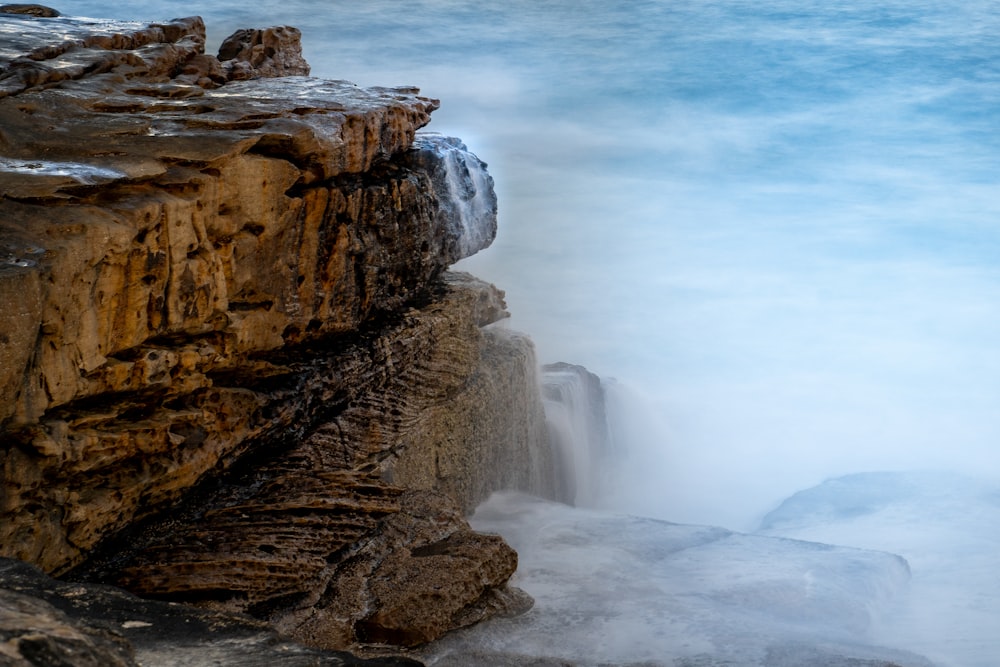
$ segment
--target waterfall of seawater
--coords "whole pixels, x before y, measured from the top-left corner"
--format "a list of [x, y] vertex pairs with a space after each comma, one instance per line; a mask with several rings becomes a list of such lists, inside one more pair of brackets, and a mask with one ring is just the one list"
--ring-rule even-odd
[[605, 393], [601, 379], [580, 366], [560, 363], [544, 366], [542, 376], [543, 402], [552, 445], [562, 477], [562, 488], [566, 489], [566, 501], [577, 506], [595, 506], [605, 485], [612, 452], [612, 446], [605, 405]]
[[417, 134], [413, 147], [418, 152], [433, 155], [435, 159], [431, 172], [439, 202], [440, 210], [447, 220], [451, 231], [457, 239], [458, 258], [468, 257], [491, 244], [496, 232], [497, 220], [497, 200], [493, 188], [493, 179], [486, 170], [487, 165], [469, 150], [461, 140], [434, 133], [422, 132]]

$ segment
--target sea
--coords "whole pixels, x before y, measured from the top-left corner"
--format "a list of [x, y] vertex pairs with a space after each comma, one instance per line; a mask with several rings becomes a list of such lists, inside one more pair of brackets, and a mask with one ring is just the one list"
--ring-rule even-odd
[[[298, 26], [314, 76], [382, 86], [413, 85], [442, 102], [428, 129], [461, 138], [490, 167], [501, 205], [495, 244], [458, 265], [506, 290], [511, 326], [533, 337], [540, 361], [582, 364], [605, 380], [617, 437], [604, 491], [585, 511], [673, 524], [711, 526], [764, 539], [799, 539], [892, 553], [907, 559], [913, 583], [899, 586], [909, 611], [893, 610], [891, 628], [871, 611], [869, 641], [922, 655], [936, 665], [961, 667], [997, 665], [1000, 641], [993, 638], [1000, 614], [1000, 519], [994, 511], [1000, 486], [1000, 6], [995, 0], [642, 0], [614, 3], [585, 0], [284, 0], [280, 3], [65, 0], [55, 7], [70, 15], [146, 20], [201, 14], [208, 24], [210, 49], [239, 27]], [[687, 653], [626, 655], [578, 647], [556, 658], [580, 664], [662, 664], [711, 664], [710, 637]], [[577, 526], [594, 541], [607, 532], [585, 530], [590, 513], [572, 520], [529, 499], [501, 498], [483, 516], [516, 539], [521, 529], [496, 518], [505, 507], [514, 515]], [[571, 583], [524, 579], [535, 596]], [[745, 664], [784, 664], [760, 648]], [[828, 506], [802, 500], [811, 492], [829, 500]], [[883, 583], [900, 579], [890, 563]], [[601, 632], [579, 632], [578, 644]]]

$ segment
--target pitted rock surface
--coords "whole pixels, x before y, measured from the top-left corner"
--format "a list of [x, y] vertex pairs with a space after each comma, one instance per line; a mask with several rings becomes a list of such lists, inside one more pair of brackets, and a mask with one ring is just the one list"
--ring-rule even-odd
[[142, 664], [162, 667], [266, 667], [277, 664], [286, 667], [418, 667], [421, 662], [396, 656], [365, 660], [345, 652], [317, 650], [285, 639], [266, 624], [248, 617], [176, 604], [141, 599], [109, 586], [60, 582], [24, 563], [0, 558], [0, 664], [16, 667], [135, 667]]

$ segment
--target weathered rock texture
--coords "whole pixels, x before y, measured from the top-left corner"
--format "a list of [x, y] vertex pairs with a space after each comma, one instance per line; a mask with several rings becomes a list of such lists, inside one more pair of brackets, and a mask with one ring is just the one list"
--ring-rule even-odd
[[359, 89], [351, 84], [296, 76], [249, 78], [307, 71], [294, 28], [240, 32], [225, 44], [222, 60], [206, 55], [200, 18], [149, 25], [0, 14], [5, 34], [18, 35], [0, 51], [0, 473], [0, 554], [36, 564], [51, 573], [77, 572], [124, 583], [140, 593], [253, 613], [314, 644], [332, 647], [368, 641], [415, 644], [499, 609], [523, 608], [525, 600], [503, 588], [517, 558], [500, 540], [473, 534], [460, 515], [499, 487], [545, 491], [553, 475], [530, 341], [495, 324], [506, 316], [501, 292], [468, 276], [444, 273], [450, 264], [492, 242], [497, 205], [484, 166], [456, 140], [415, 136], [438, 104], [412, 89]]
[[52, 667], [56, 665], [78, 667], [134, 667], [141, 664], [162, 667], [195, 667], [203, 665], [240, 665], [246, 667], [381, 667], [402, 667], [421, 663], [404, 658], [361, 659], [347, 653], [309, 648], [283, 639], [267, 624], [251, 618], [156, 601], [143, 600], [111, 586], [58, 582], [23, 562], [0, 558], [0, 664], [16, 667]]
[[[156, 525], [112, 548], [112, 563], [98, 567], [96, 573], [142, 595], [197, 600], [218, 609], [246, 612], [269, 620], [288, 634], [318, 646], [338, 646], [387, 641], [408, 645], [430, 640], [444, 628], [469, 624], [498, 608], [525, 607], [519, 595], [501, 590], [516, 567], [516, 554], [498, 539], [471, 533], [455, 499], [470, 507], [498, 488], [511, 487], [542, 490], [543, 478], [523, 462], [534, 463], [524, 443], [544, 441], [544, 420], [538, 402], [520, 416], [510, 412], [499, 393], [519, 388], [507, 379], [485, 393], [482, 376], [530, 380], [534, 362], [521, 340], [479, 328], [503, 312], [496, 290], [463, 274], [450, 275], [427, 306], [407, 312], [377, 335], [349, 344], [334, 353], [299, 349], [308, 361], [287, 360], [286, 374], [250, 388], [284, 409], [296, 403], [300, 414], [308, 415], [310, 399], [327, 414], [313, 430], [284, 428], [282, 437], [293, 441], [278, 452], [259, 452], [173, 514], [165, 530]], [[526, 459], [516, 467], [499, 460], [502, 452]], [[458, 423], [473, 412], [485, 422]], [[550, 462], [538, 459], [539, 471], [551, 470]], [[405, 613], [424, 625], [407, 626]], [[500, 464], [492, 474], [486, 464]]]
[[310, 67], [302, 56], [300, 44], [301, 33], [298, 29], [286, 26], [277, 28], [259, 29], [241, 29], [225, 40], [220, 46], [218, 58], [221, 62], [226, 80], [233, 80], [300, 75], [304, 76], [310, 74]]

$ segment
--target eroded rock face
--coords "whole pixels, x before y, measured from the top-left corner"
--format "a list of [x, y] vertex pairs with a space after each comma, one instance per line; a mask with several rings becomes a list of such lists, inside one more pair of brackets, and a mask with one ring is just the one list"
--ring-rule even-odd
[[[122, 584], [145, 595], [251, 614], [312, 645], [337, 648], [375, 642], [416, 645], [491, 614], [521, 611], [531, 602], [507, 585], [517, 557], [499, 538], [474, 534], [461, 516], [496, 489], [511, 488], [545, 493], [554, 477], [530, 341], [501, 327], [506, 314], [502, 292], [467, 275], [445, 273], [450, 264], [490, 244], [496, 230], [496, 201], [485, 165], [454, 139], [416, 135], [438, 105], [412, 89], [370, 89], [300, 76], [252, 78], [306, 72], [295, 29], [243, 30], [224, 46], [222, 60], [203, 54], [204, 27], [198, 18], [153, 25], [3, 15], [23, 37], [0, 55], [0, 472], [0, 554], [37, 564], [48, 572]], [[67, 39], [44, 41], [56, 29]]]
[[75, 667], [133, 667], [140, 664], [173, 667], [227, 666], [262, 667], [279, 664], [285, 667], [416, 667], [422, 663], [399, 657], [366, 660], [343, 652], [317, 650], [286, 640], [265, 623], [242, 616], [141, 599], [112, 587], [55, 581], [23, 562], [0, 558], [0, 663], [14, 667], [49, 667], [60, 664]]
[[226, 39], [220, 46], [218, 57], [228, 80], [232, 80], [299, 75], [306, 76], [310, 73], [310, 67], [302, 56], [300, 43], [301, 33], [297, 28], [285, 26], [276, 28], [258, 29], [241, 29]]
[[[483, 373], [522, 379], [529, 372], [518, 364], [534, 365], [534, 355], [493, 357], [498, 348], [489, 330], [481, 327], [506, 315], [497, 290], [465, 274], [450, 275], [429, 304], [409, 311], [378, 334], [335, 350], [302, 348], [286, 361], [285, 374], [246, 388], [275, 411], [288, 413], [279, 432], [293, 444], [258, 453], [162, 523], [109, 548], [110, 560], [81, 575], [115, 582], [142, 595], [192, 601], [267, 619], [283, 632], [315, 646], [340, 647], [374, 642], [421, 643], [499, 611], [525, 607], [523, 596], [503, 586], [516, 568], [516, 555], [498, 538], [473, 534], [463, 517], [462, 506], [471, 507], [495, 490], [510, 487], [530, 489], [539, 471], [551, 470], [551, 461], [521, 456], [511, 441], [544, 443], [544, 420], [539, 402], [523, 415], [512, 411], [504, 398], [514, 383], [499, 383], [488, 392], [476, 378]], [[476, 405], [484, 421], [461, 424], [468, 408], [452, 410], [454, 406]], [[423, 476], [412, 474], [399, 485], [400, 471], [413, 472], [421, 461]], [[501, 472], [487, 467], [507, 455]]]
[[[260, 355], [333, 335], [350, 335], [415, 299], [457, 255], [457, 235], [443, 215], [427, 175], [409, 168], [403, 154], [436, 103], [411, 91], [361, 90], [349, 84], [294, 77], [233, 83], [215, 91], [158, 79], [156, 62], [114, 71], [0, 100], [6, 142], [0, 164], [3, 265], [0, 269], [0, 333], [5, 339], [0, 416], [7, 422], [9, 446], [0, 461], [9, 490], [2, 503], [9, 518], [0, 529], [4, 552], [58, 571], [73, 564], [106, 535], [176, 499], [210, 469], [240, 455], [252, 438], [302, 416], [258, 416], [273, 408], [242, 384], [283, 373]], [[201, 21], [188, 21], [195, 34], [178, 32], [170, 46], [200, 39]], [[117, 54], [128, 53], [135, 36], [128, 34]]]

